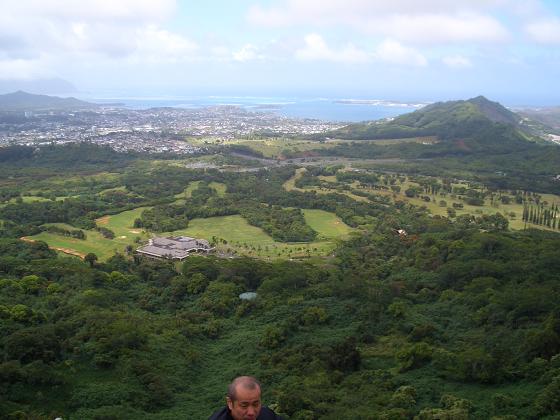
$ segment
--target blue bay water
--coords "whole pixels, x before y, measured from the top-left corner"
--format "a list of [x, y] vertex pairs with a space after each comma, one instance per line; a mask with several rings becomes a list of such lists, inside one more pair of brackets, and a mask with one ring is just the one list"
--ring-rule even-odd
[[211, 96], [204, 97], [108, 97], [89, 99], [90, 101], [98, 103], [118, 103], [132, 109], [146, 109], [156, 107], [176, 107], [190, 109], [227, 105], [240, 107], [248, 111], [263, 112], [271, 112], [283, 116], [293, 118], [305, 118], [343, 122], [358, 122], [393, 117], [416, 110], [423, 104], [409, 104], [380, 100], [321, 98], [265, 97]]

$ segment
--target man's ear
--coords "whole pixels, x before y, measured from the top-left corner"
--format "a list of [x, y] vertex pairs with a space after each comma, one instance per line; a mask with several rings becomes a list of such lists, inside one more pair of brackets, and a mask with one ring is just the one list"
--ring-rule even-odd
[[230, 397], [226, 397], [226, 402], [229, 409], [232, 410], [233, 408], [233, 402]]

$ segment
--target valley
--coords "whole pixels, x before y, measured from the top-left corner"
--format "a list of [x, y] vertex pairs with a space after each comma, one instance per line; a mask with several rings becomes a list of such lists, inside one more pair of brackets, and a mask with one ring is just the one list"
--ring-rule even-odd
[[[560, 219], [557, 146], [537, 139], [517, 126], [517, 119], [487, 100], [435, 104], [390, 121], [350, 126], [328, 134], [287, 137], [241, 136], [234, 140], [180, 139], [201, 152], [193, 155], [123, 152], [91, 142], [29, 147], [18, 145], [0, 148], [0, 353], [0, 418], [153, 419], [204, 418], [223, 403], [224, 384], [241, 372], [255, 375], [268, 385], [262, 399], [285, 417], [295, 420], [357, 418], [452, 419], [554, 419], [558, 409], [560, 334], [558, 272]], [[167, 258], [149, 258], [135, 251], [155, 237], [185, 236], [207, 240], [214, 251], [207, 255], [190, 255], [182, 261]], [[252, 301], [243, 298], [245, 291], [254, 293]]]

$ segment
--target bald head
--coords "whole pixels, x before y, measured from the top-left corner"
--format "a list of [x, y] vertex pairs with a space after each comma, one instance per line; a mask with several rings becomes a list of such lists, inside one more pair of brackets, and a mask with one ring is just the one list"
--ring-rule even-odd
[[258, 391], [260, 395], [261, 386], [259, 382], [255, 377], [249, 376], [240, 376], [235, 378], [232, 382], [228, 387], [227, 397], [232, 401], [236, 401], [238, 392], [240, 388], [244, 390], [253, 391]]

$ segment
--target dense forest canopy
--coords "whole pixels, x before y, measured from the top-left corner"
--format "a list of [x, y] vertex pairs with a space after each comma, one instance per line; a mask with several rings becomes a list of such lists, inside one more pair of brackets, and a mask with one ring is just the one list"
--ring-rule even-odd
[[[19, 148], [2, 151], [17, 177], [2, 177], [0, 216], [0, 418], [140, 419], [205, 418], [222, 405], [226, 384], [238, 374], [255, 374], [264, 384], [264, 402], [289, 419], [443, 419], [529, 419], [556, 418], [560, 410], [560, 251], [556, 207], [539, 195], [520, 188], [505, 190], [479, 183], [466, 184], [447, 176], [462, 163], [450, 160], [439, 178], [421, 176], [422, 161], [411, 174], [398, 171], [347, 170], [342, 166], [309, 167], [304, 172], [291, 165], [246, 172], [186, 169], [180, 163], [119, 154], [86, 145], [35, 151]], [[41, 241], [27, 242], [18, 238], [43, 231], [83, 242], [95, 229], [111, 241], [115, 233], [97, 223], [100, 217], [142, 208], [134, 227], [156, 233], [183, 228], [193, 220], [236, 214], [280, 241], [314, 241], [317, 234], [306, 222], [304, 210], [319, 210], [333, 214], [356, 231], [326, 256], [309, 258], [230, 258], [191, 256], [182, 263], [141, 258], [125, 249], [104, 261], [91, 252], [83, 260], [57, 254]], [[499, 212], [456, 215], [465, 206], [481, 206], [490, 201], [498, 207], [514, 201], [529, 213], [513, 217]], [[445, 216], [431, 214], [426, 208], [400, 198], [442, 202]], [[66, 152], [77, 160], [62, 177], [59, 172]], [[510, 223], [523, 217], [527, 229], [511, 230]], [[80, 146], [89, 148], [84, 165], [80, 165]], [[246, 291], [257, 292], [254, 301], [239, 298]], [[89, 172], [97, 160], [103, 173]]]
[[[2, 416], [20, 412], [94, 418], [115, 415], [119, 418], [162, 418], [185, 415], [203, 419], [220, 404], [225, 383], [238, 372], [257, 374], [266, 384], [265, 399], [291, 418], [342, 418], [349, 414], [367, 419], [385, 416], [432, 418], [443, 415], [482, 418], [505, 414], [526, 418], [543, 418], [558, 411], [558, 355], [560, 347], [558, 244], [557, 234], [533, 231], [511, 234], [500, 227], [484, 232], [474, 221], [452, 224], [448, 220], [406, 216], [408, 237], [397, 236], [392, 228], [398, 222], [388, 213], [366, 234], [344, 244], [329, 265], [247, 259], [189, 258], [178, 273], [172, 264], [115, 256], [106, 263], [89, 264], [57, 256], [42, 243], [28, 244], [11, 238], [0, 241], [2, 347]], [[256, 301], [242, 301], [237, 295], [250, 289], [258, 293]]]

